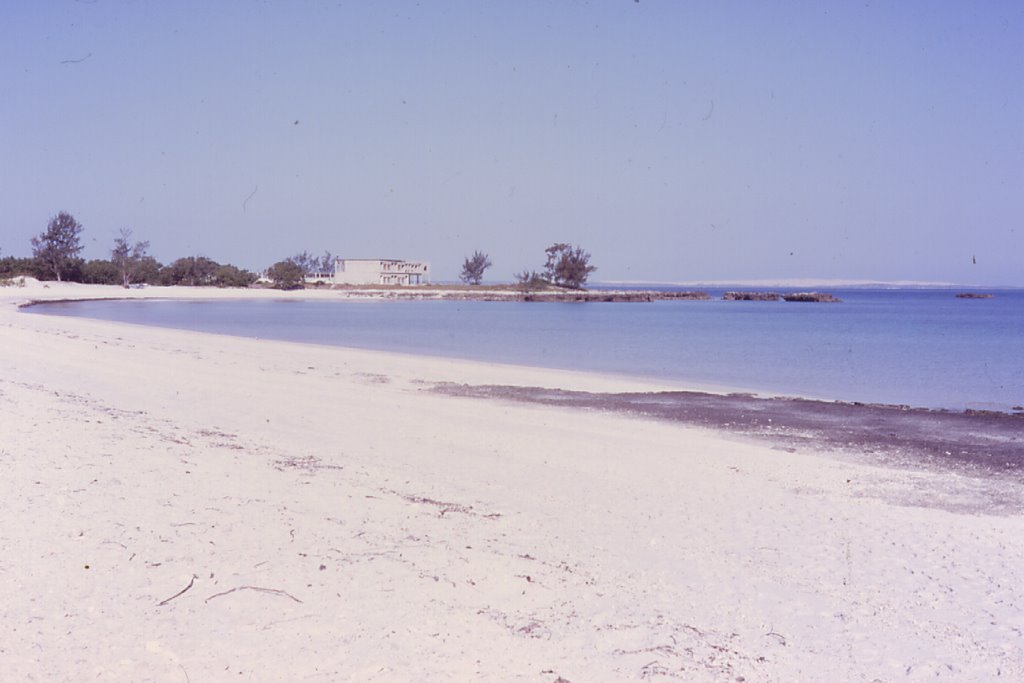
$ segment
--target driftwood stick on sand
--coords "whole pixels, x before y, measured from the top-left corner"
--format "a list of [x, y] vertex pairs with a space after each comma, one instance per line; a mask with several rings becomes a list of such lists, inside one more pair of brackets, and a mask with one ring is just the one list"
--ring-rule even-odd
[[170, 597], [160, 602], [159, 602], [157, 606], [164, 606], [173, 600], [182, 595], [190, 589], [192, 588], [197, 577], [194, 573], [187, 586], [177, 593]]
[[249, 590], [271, 594], [278, 595], [289, 598], [298, 603], [304, 602], [284, 590], [245, 585], [236, 587], [210, 596], [204, 601], [208, 603], [212, 599], [242, 590]]

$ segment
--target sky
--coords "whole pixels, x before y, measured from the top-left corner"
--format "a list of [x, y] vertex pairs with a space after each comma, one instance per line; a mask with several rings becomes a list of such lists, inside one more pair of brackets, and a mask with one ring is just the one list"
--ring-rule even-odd
[[84, 258], [107, 258], [115, 236], [126, 226], [163, 262], [194, 254], [256, 270], [303, 250], [352, 258], [400, 258], [430, 261], [435, 280], [455, 280], [466, 255], [484, 250], [494, 263], [485, 280], [505, 281], [524, 269], [542, 269], [545, 248], [556, 241], [580, 245], [592, 254], [593, 281], [683, 281], [805, 278], [927, 281], [1024, 286], [1024, 2], [681, 2], [677, 0], [466, 0], [405, 2], [268, 0], [149, 2], [138, 0], [0, 2], [0, 254], [29, 256], [31, 240], [59, 210], [71, 212], [83, 225]]

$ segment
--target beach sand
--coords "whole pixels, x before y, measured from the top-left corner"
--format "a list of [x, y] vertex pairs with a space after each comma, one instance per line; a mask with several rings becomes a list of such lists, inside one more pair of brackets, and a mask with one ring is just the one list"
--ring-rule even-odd
[[[681, 388], [603, 376], [238, 338], [16, 312], [25, 299], [123, 296], [118, 288], [32, 283], [0, 291], [0, 656], [7, 680], [64, 681], [572, 681], [1010, 681], [1024, 678], [1024, 515], [978, 504], [979, 481], [970, 474], [929, 465], [892, 467], [806, 444], [792, 452], [743, 435], [603, 411], [448, 395], [431, 390], [439, 382], [619, 393]], [[129, 296], [277, 296], [281, 293], [150, 288]], [[1018, 472], [1000, 474], [1003, 491], [1022, 490]], [[331, 292], [289, 294], [330, 298]]]

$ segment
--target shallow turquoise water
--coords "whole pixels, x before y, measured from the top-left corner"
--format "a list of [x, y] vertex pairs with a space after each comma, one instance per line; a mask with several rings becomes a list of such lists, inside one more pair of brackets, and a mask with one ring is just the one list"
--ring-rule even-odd
[[853, 401], [898, 403], [924, 407], [1008, 409], [1024, 404], [1024, 291], [997, 291], [991, 300], [957, 300], [951, 291], [891, 290], [835, 291], [844, 300], [840, 305], [774, 302], [679, 301], [586, 304], [519, 302], [393, 301], [306, 302], [286, 301], [203, 302], [159, 301], [93, 301], [32, 307], [32, 312], [78, 316], [228, 334], [549, 367], [608, 372], [746, 388], [757, 392]]

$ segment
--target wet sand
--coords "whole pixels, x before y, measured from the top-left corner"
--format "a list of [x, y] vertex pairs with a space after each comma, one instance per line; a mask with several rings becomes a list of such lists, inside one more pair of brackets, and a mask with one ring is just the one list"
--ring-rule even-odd
[[861, 455], [889, 465], [943, 466], [980, 474], [1002, 473], [1024, 479], [1024, 413], [949, 412], [892, 405], [831, 402], [785, 397], [764, 398], [746, 394], [720, 394], [684, 391], [629, 393], [594, 393], [519, 386], [477, 386], [445, 384], [434, 387], [438, 393], [598, 410], [654, 418], [754, 437], [783, 448], [817, 448]]

